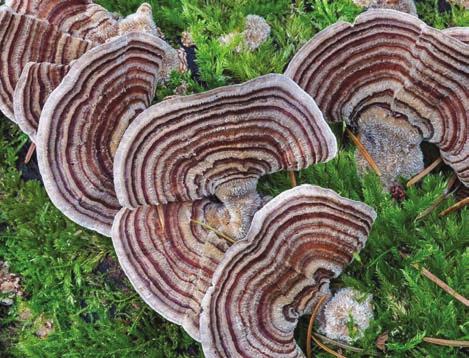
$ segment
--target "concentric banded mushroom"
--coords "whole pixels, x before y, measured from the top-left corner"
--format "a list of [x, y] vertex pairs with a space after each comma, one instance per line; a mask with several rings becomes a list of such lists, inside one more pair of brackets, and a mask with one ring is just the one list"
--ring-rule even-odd
[[250, 219], [245, 210], [259, 199], [256, 189], [258, 177], [281, 170], [297, 170], [315, 163], [326, 161], [334, 157], [337, 149], [335, 138], [312, 99], [293, 82], [282, 75], [270, 74], [242, 84], [225, 87], [200, 94], [169, 99], [144, 111], [127, 130], [116, 154], [114, 169], [116, 190], [122, 206], [132, 208], [142, 205], [155, 205], [178, 201], [190, 201], [214, 195], [225, 204], [233, 216], [238, 218], [233, 232], [228, 232], [232, 236], [243, 235], [249, 224]]
[[29, 63], [25, 66], [19, 79], [13, 96], [15, 120], [20, 127], [22, 131], [29, 135], [34, 143], [41, 113], [47, 99], [52, 92], [61, 82], [69, 70], [69, 66], [65, 65], [55, 64], [45, 62], [41, 63]]
[[134, 287], [148, 305], [167, 319], [183, 326], [194, 339], [199, 340], [199, 321], [200, 303], [209, 285], [213, 273], [228, 247], [228, 242], [214, 233], [206, 230], [198, 223], [202, 222], [217, 228], [221, 217], [229, 221], [229, 216], [224, 207], [205, 198], [194, 202], [174, 203], [162, 206], [164, 223], [160, 224], [159, 214], [155, 206], [143, 206], [134, 210], [122, 209], [116, 217], [112, 235], [115, 249], [121, 265]]
[[353, 254], [363, 248], [376, 215], [373, 209], [364, 204], [343, 198], [331, 190], [309, 185], [303, 185], [282, 193], [256, 213], [245, 239], [237, 242], [227, 250], [212, 279], [212, 284], [202, 302], [203, 309], [200, 322], [202, 346], [206, 357], [304, 357], [301, 349], [295, 344], [294, 333], [299, 317], [310, 312], [320, 296], [329, 293], [329, 281], [339, 275], [347, 264], [352, 261]]
[[48, 62], [62, 64], [67, 64], [79, 57], [93, 46], [89, 41], [79, 39], [58, 31], [55, 27], [44, 21], [38, 20], [30, 16], [18, 15], [4, 5], [0, 9], [0, 46], [1, 50], [0, 59], [1, 74], [0, 79], [0, 109], [9, 119], [14, 120], [13, 105], [13, 95], [18, 80], [25, 65], [29, 62]]
[[[116, 153], [114, 168], [116, 189], [121, 204], [126, 207], [116, 216], [112, 231], [113, 243], [122, 266], [136, 289], [150, 306], [165, 317], [183, 326], [194, 339], [199, 339], [199, 323], [200, 301], [209, 285], [212, 274], [227, 247], [226, 240], [204, 227], [212, 228], [236, 240], [244, 237], [254, 214], [263, 204], [263, 200], [256, 191], [257, 180], [262, 175], [284, 169], [298, 169], [333, 158], [337, 150], [335, 138], [312, 99], [286, 76], [270, 74], [239, 85], [224, 87], [201, 94], [169, 99], [146, 110], [127, 129]], [[160, 205], [160, 215], [155, 205]]]
[[47, 192], [54, 203], [62, 212], [77, 223], [109, 236], [113, 219], [120, 207], [114, 190], [112, 170], [114, 154], [123, 132], [135, 116], [151, 104], [157, 82], [166, 78], [171, 70], [178, 65], [176, 51], [159, 38], [145, 33], [132, 32], [92, 49], [73, 63], [68, 74], [48, 99], [41, 114], [37, 138], [39, 166]]
[[[469, 90], [469, 46], [426, 25], [415, 17], [391, 10], [369, 10], [357, 18], [354, 24], [340, 22], [325, 29], [308, 42], [293, 58], [286, 73], [314, 98], [328, 121], [346, 121], [357, 128], [361, 135], [360, 122], [362, 113], [371, 107], [382, 106], [387, 113], [382, 116], [396, 115], [404, 119], [402, 133], [412, 128], [419, 132], [421, 139], [438, 144], [443, 160], [452, 167], [465, 185], [469, 185], [469, 126], [468, 122]], [[390, 167], [386, 161], [379, 168], [391, 173], [394, 178], [400, 174], [400, 168]], [[406, 142], [404, 134], [401, 142], [393, 145], [402, 145], [401, 157], [405, 157], [410, 143]], [[385, 135], [379, 130], [374, 133], [370, 141], [381, 141]]]
[[89, 0], [7, 0], [6, 5], [13, 9], [17, 13], [30, 15], [48, 22], [54, 25], [63, 32], [71, 34], [76, 37], [86, 39], [98, 43], [102, 43], [114, 36], [118, 36], [118, 28], [117, 19], [105, 9]]

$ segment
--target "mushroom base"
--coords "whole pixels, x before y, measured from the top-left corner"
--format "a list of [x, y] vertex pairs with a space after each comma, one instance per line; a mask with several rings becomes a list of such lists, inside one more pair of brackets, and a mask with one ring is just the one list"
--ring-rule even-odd
[[[358, 131], [361, 141], [369, 153], [376, 163], [382, 173], [381, 180], [387, 189], [399, 183], [398, 181], [399, 177], [410, 178], [424, 169], [423, 155], [420, 145], [423, 139], [419, 131], [407, 122], [404, 118], [396, 116], [389, 110], [378, 106], [373, 106], [361, 113], [358, 122]], [[362, 175], [369, 167], [368, 163], [357, 150], [356, 157], [358, 170]]]

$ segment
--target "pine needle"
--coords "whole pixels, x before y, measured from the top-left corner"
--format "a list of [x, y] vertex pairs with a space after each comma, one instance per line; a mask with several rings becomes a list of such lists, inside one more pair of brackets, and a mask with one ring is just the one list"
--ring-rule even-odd
[[[469, 300], [460, 294], [428, 270], [413, 262], [412, 266], [418, 270], [426, 277], [437, 285], [450, 295], [462, 303], [467, 307], [469, 307]], [[403, 254], [405, 253], [400, 252], [401, 257], [407, 258], [408, 256], [409, 255]]]
[[214, 232], [216, 235], [224, 239], [230, 243], [230, 244], [234, 244], [236, 241], [232, 238], [226, 234], [216, 229], [205, 223], [195, 220], [190, 220], [193, 222], [199, 225], [200, 225], [207, 230]]
[[451, 195], [459, 189], [459, 185], [454, 186], [457, 180], [457, 176], [453, 172], [453, 174], [448, 181], [447, 187], [446, 188], [442, 194], [438, 196], [430, 206], [423, 211], [415, 218], [415, 222], [420, 220], [426, 217]]
[[406, 185], [408, 189], [409, 188], [414, 185], [421, 180], [433, 170], [442, 163], [442, 159], [443, 158], [439, 157], [427, 167], [408, 181]]
[[357, 136], [348, 128], [346, 128], [346, 131], [349, 136], [354, 144], [355, 144], [357, 148], [360, 153], [379, 177], [382, 175], [380, 170], [376, 163], [363, 144]]
[[162, 207], [159, 205], [157, 205], [157, 212], [160, 224], [161, 227], [164, 232], [165, 229], [164, 213]]
[[461, 200], [450, 207], [446, 209], [439, 213], [439, 217], [443, 217], [449, 214], [462, 208], [467, 205], [469, 205], [469, 197], [468, 197]]
[[34, 153], [35, 153], [36, 147], [35, 143], [31, 143], [26, 154], [25, 158], [24, 163], [27, 164], [29, 163]]
[[333, 350], [325, 345], [321, 342], [313, 335], [312, 338], [317, 345], [322, 349], [328, 353], [338, 358], [346, 358], [346, 357]]
[[428, 343], [438, 345], [452, 347], [458, 347], [465, 348], [469, 347], [469, 341], [457, 340], [450, 340], [438, 338], [430, 337], [424, 337], [423, 340], [424, 341]]
[[315, 320], [323, 303], [329, 296], [330, 295], [324, 295], [319, 298], [319, 299], [317, 303], [314, 308], [310, 318], [307, 331], [306, 342], [306, 348], [307, 356], [308, 358], [312, 358], [312, 348], [311, 339], [315, 339], [313, 336], [312, 332]]
[[[358, 353], [364, 353], [364, 349], [359, 348], [348, 345], [344, 343], [339, 342], [322, 335], [315, 332], [313, 335], [325, 342], [347, 350]], [[376, 354], [370, 353], [366, 353], [369, 355], [374, 355]]]
[[290, 182], [291, 182], [292, 187], [296, 187], [297, 186], [297, 182], [296, 178], [295, 173], [294, 171], [289, 171]]

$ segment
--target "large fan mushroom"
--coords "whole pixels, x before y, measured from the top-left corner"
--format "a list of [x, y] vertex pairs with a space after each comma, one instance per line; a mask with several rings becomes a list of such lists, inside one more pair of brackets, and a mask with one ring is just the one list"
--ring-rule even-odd
[[254, 214], [264, 203], [256, 189], [258, 178], [263, 175], [281, 170], [304, 168], [312, 164], [327, 161], [336, 155], [336, 140], [311, 97], [285, 76], [270, 74], [242, 84], [220, 88], [201, 94], [169, 99], [146, 110], [127, 129], [117, 151], [114, 164], [115, 184], [120, 203], [124, 206], [114, 221], [112, 236], [117, 255], [124, 270], [137, 291], [152, 308], [170, 320], [183, 326], [194, 339], [199, 340], [199, 324], [200, 302], [210, 282], [210, 278], [228, 246], [227, 240], [243, 238]]
[[92, 47], [92, 43], [61, 32], [47, 22], [25, 15], [19, 15], [6, 6], [0, 6], [0, 46], [1, 50], [0, 57], [0, 66], [1, 70], [0, 81], [0, 109], [6, 117], [14, 121], [13, 104], [13, 96], [17, 82], [21, 75], [23, 69], [28, 62], [48, 62], [67, 65], [73, 60], [79, 57]]
[[114, 154], [121, 137], [128, 124], [142, 111], [151, 104], [157, 83], [166, 78], [171, 70], [178, 66], [177, 52], [162, 40], [152, 35], [140, 32], [131, 32], [94, 48], [74, 62], [65, 78], [49, 97], [41, 114], [36, 142], [38, 149], [38, 162], [45, 187], [53, 203], [67, 216], [81, 225], [99, 232], [105, 235], [109, 235], [114, 216], [120, 208], [114, 190], [112, 170]]
[[439, 147], [443, 160], [451, 166], [465, 185], [469, 185], [469, 111], [469, 46], [460, 41], [426, 25], [415, 17], [391, 10], [369, 10], [357, 18], [354, 24], [340, 22], [329, 27], [316, 35], [296, 54], [285, 72], [314, 98], [328, 121], [345, 121], [357, 130], [367, 148], [383, 173], [383, 181], [390, 186], [401, 175], [409, 176], [421, 170], [423, 166], [422, 156], [419, 146], [422, 140], [434, 143]]
[[320, 297], [329, 293], [329, 280], [338, 277], [346, 265], [351, 262], [354, 254], [363, 248], [376, 215], [373, 209], [362, 203], [343, 198], [331, 190], [309, 185], [303, 185], [282, 193], [256, 213], [245, 239], [238, 242], [228, 249], [213, 276], [212, 283], [203, 300], [200, 324], [202, 345], [206, 357], [278, 357], [284, 358], [305, 356], [294, 340], [294, 331], [300, 317], [309, 313]]
[[467, 44], [469, 44], [469, 27], [453, 27], [442, 30], [442, 32], [449, 36], [453, 37]]

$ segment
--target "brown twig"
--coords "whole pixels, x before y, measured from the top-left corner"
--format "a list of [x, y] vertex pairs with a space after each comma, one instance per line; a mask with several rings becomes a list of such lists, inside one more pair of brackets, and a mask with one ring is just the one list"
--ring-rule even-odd
[[[428, 270], [413, 262], [412, 266], [418, 270], [426, 277], [437, 285], [450, 295], [462, 303], [467, 307], [469, 307], [469, 300], [460, 294]], [[409, 256], [400, 251], [400, 255], [404, 258], [406, 258]]]
[[222, 238], [223, 238], [231, 244], [234, 244], [236, 241], [232, 238], [226, 234], [216, 229], [205, 223], [195, 220], [190, 220], [193, 222], [199, 225], [200, 225], [207, 230], [214, 232], [216, 235]]
[[449, 214], [462, 208], [467, 205], [469, 205], [469, 197], [463, 199], [446, 209], [439, 213], [439, 217], [443, 217]]
[[427, 167], [408, 181], [406, 185], [408, 189], [409, 188], [414, 185], [421, 180], [433, 170], [437, 167], [442, 163], [442, 159], [443, 158], [439, 157]]
[[424, 341], [428, 343], [437, 345], [453, 347], [469, 347], [469, 341], [457, 340], [450, 340], [438, 338], [430, 337], [424, 337], [423, 340]]
[[323, 303], [329, 296], [330, 295], [324, 295], [319, 298], [319, 299], [317, 303], [314, 308], [310, 318], [307, 331], [306, 342], [306, 346], [307, 358], [312, 358], [312, 348], [311, 339], [315, 339], [313, 336], [312, 332], [315, 320]]
[[358, 137], [348, 128], [346, 128], [346, 131], [349, 136], [354, 144], [355, 144], [357, 148], [360, 153], [379, 177], [382, 175], [381, 172], [376, 163]]
[[25, 158], [24, 163], [27, 164], [29, 163], [36, 149], [36, 147], [35, 143], [31, 143], [26, 154]]
[[296, 178], [295, 173], [294, 171], [289, 171], [289, 176], [292, 187], [296, 187], [297, 186], [297, 182]]

